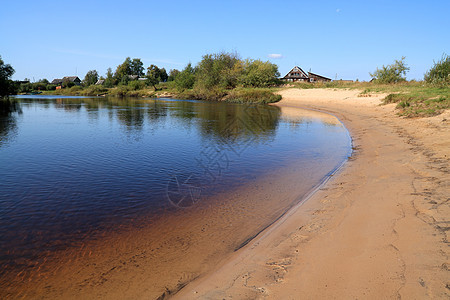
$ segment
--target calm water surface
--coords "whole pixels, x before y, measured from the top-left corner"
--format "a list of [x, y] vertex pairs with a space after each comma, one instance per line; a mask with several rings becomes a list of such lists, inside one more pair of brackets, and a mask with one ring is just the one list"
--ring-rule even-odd
[[320, 163], [321, 159], [333, 157], [333, 164], [329, 166], [330, 172], [348, 157], [350, 148], [350, 139], [345, 128], [339, 123], [307, 117], [294, 119], [282, 115], [279, 108], [270, 106], [249, 106], [234, 104], [163, 99], [155, 100], [30, 96], [18, 99], [21, 111], [0, 115], [0, 222], [0, 265], [9, 268], [19, 265], [26, 265], [27, 260], [37, 256], [44, 251], [62, 249], [88, 237], [95, 237], [97, 233], [110, 231], [122, 224], [137, 222], [142, 217], [160, 216], [169, 211], [194, 206], [203, 198], [250, 183], [260, 176], [287, 165], [293, 160], [316, 161]]

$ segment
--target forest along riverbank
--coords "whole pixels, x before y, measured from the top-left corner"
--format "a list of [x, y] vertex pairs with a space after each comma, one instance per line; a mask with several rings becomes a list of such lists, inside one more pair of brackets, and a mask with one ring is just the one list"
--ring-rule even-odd
[[357, 96], [361, 91], [321, 89], [307, 90], [287, 89], [280, 92], [284, 99], [275, 105], [282, 107], [305, 107], [330, 112], [339, 117], [351, 132], [355, 152], [343, 170], [298, 209], [293, 211], [211, 273], [194, 281], [179, 292], [174, 299], [259, 298], [275, 299], [302, 298], [399, 298], [413, 299], [424, 298], [449, 298], [447, 230], [450, 213], [448, 202], [450, 176], [449, 169], [450, 146], [449, 111], [434, 117], [419, 119], [402, 119], [395, 114], [394, 105], [378, 106], [384, 95], [374, 95], [362, 98]]
[[[347, 131], [337, 119], [327, 114], [304, 110], [289, 114], [280, 108], [264, 106], [250, 107], [235, 104], [180, 101], [81, 98], [48, 98], [35, 96], [21, 99], [22, 115], [10, 114], [0, 149], [0, 173], [5, 180], [0, 185], [3, 206], [1, 213], [4, 226], [0, 226], [2, 261], [9, 267], [2, 270], [0, 294], [2, 298], [32, 297], [69, 299], [78, 298], [95, 299], [154, 298], [174, 293], [186, 284], [214, 267], [248, 242], [263, 229], [271, 224], [322, 180], [331, 170], [345, 161], [350, 151], [350, 140]], [[207, 162], [205, 155], [218, 148], [224, 156], [220, 178], [211, 182], [206, 180], [210, 174], [197, 165], [197, 159]], [[168, 203], [201, 189], [201, 193], [193, 205], [182, 208]], [[173, 175], [182, 183], [178, 190], [174, 180]]]

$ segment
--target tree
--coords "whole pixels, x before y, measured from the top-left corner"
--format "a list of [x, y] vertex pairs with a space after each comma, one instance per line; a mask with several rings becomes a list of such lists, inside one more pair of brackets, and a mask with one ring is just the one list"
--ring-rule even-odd
[[144, 76], [144, 69], [143, 64], [139, 58], [134, 58], [131, 62], [131, 74], [128, 75], [137, 75], [140, 77]]
[[15, 83], [11, 80], [11, 78], [15, 71], [11, 65], [9, 64], [5, 64], [3, 60], [2, 60], [0, 55], [0, 98], [5, 98], [9, 96], [9, 95], [16, 94], [17, 92], [17, 87]]
[[85, 86], [89, 86], [95, 84], [98, 80], [99, 77], [97, 71], [95, 70], [91, 70], [87, 72], [83, 81], [83, 83]]
[[168, 80], [168, 76], [166, 71], [165, 68], [161, 68], [160, 71], [160, 81], [162, 82], [166, 82]]
[[237, 85], [239, 76], [242, 69], [242, 63], [237, 53], [230, 53], [220, 52], [222, 53], [204, 55], [197, 68], [196, 77], [196, 85], [202, 88], [209, 89], [213, 87], [233, 88]]
[[278, 71], [278, 66], [269, 62], [269, 61], [264, 62], [260, 60], [250, 60], [248, 59], [243, 63], [244, 67], [243, 73], [240, 79], [240, 83], [245, 86], [260, 87], [264, 87], [269, 86], [276, 83], [277, 79], [280, 75]]
[[167, 81], [174, 81], [180, 72], [179, 70], [175, 69], [171, 69], [169, 72], [168, 78]]
[[176, 88], [180, 91], [193, 88], [196, 79], [195, 76], [195, 70], [192, 66], [190, 62], [176, 77], [175, 82]]
[[434, 62], [434, 66], [425, 74], [424, 79], [427, 83], [430, 83], [440, 85], [450, 85], [450, 56], [443, 54], [443, 55], [440, 61], [436, 62]]
[[130, 57], [127, 57], [123, 63], [118, 66], [117, 67], [114, 76], [116, 80], [116, 81], [120, 81], [126, 75], [133, 75], [132, 72], [132, 62]]
[[105, 80], [104, 85], [106, 87], [113, 87], [116, 83], [116, 79], [115, 81], [114, 75], [111, 68], [108, 68], [107, 71]]
[[382, 83], [395, 83], [407, 80], [405, 77], [407, 72], [410, 68], [406, 65], [405, 61], [405, 57], [402, 57], [401, 60], [397, 60], [392, 64], [387, 66], [383, 66], [380, 70], [378, 67], [374, 73], [369, 73], [373, 80]]
[[155, 91], [157, 90], [156, 85], [157, 84], [161, 81], [161, 71], [157, 66], [152, 64], [151, 66], [147, 68], [147, 80], [146, 80], [148, 85], [152, 85], [154, 87]]

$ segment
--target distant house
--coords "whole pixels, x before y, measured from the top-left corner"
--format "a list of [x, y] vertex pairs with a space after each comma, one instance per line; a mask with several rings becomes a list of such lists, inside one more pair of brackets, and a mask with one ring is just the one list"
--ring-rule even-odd
[[72, 82], [76, 85], [80, 85], [81, 83], [81, 79], [76, 76], [65, 76], [67, 77], [63, 77], [62, 81], [65, 82]]
[[75, 85], [79, 85], [81, 84], [81, 80], [76, 76], [67, 76], [60, 79], [55, 79], [50, 83], [56, 85], [61, 85], [65, 82], [71, 82], [75, 84]]
[[106, 80], [100, 79], [94, 84], [97, 85], [103, 85], [105, 81]]
[[52, 79], [54, 80], [50, 83], [56, 85], [61, 85], [63, 82], [63, 80], [61, 79]]
[[327, 82], [331, 81], [331, 79], [311, 72], [305, 73], [300, 67], [296, 66], [290, 71], [282, 78], [281, 79], [286, 81], [293, 82], [299, 81], [308, 82]]
[[134, 80], [138, 80], [139, 76], [137, 75], [128, 75], [129, 80], [134, 81]]

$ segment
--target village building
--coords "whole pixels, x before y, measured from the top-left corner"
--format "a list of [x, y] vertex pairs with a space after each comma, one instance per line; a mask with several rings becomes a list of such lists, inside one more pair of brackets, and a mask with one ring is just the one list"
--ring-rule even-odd
[[303, 71], [300, 67], [296, 66], [281, 79], [284, 80], [293, 82], [300, 81], [305, 81], [305, 82], [309, 81], [309, 78], [306, 72]]
[[106, 80], [100, 79], [94, 84], [97, 85], [103, 85], [105, 81]]
[[66, 76], [61, 79], [55, 79], [50, 83], [56, 85], [61, 85], [65, 82], [71, 82], [75, 84], [76, 85], [80, 85], [81, 83], [81, 81], [79, 77], [75, 76]]
[[311, 72], [305, 73], [300, 67], [296, 66], [290, 71], [282, 78], [281, 79], [286, 81], [293, 82], [301, 81], [304, 82], [327, 82], [331, 81], [331, 79]]

